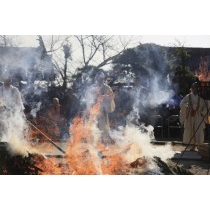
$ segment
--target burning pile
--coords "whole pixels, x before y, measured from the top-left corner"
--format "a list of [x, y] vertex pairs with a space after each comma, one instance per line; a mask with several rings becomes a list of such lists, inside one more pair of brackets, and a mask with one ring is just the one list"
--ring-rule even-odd
[[[53, 150], [53, 145], [57, 147], [56, 150], [60, 148], [49, 138], [44, 140], [48, 140], [53, 144], [47, 144], [43, 146], [42, 151], [37, 149], [40, 144], [39, 142], [35, 143], [28, 142], [28, 144], [24, 141], [18, 141], [14, 150], [13, 145], [8, 142], [1, 142], [1, 162], [0, 166], [1, 174], [21, 174], [34, 175], [53, 174], [57, 175], [66, 174], [84, 175], [93, 174], [128, 174], [132, 168], [141, 168], [145, 174], [147, 159], [141, 159], [141, 151], [136, 151], [139, 147], [132, 142], [128, 143], [128, 136], [131, 134], [121, 134], [121, 138], [127, 138], [127, 143], [120, 143], [115, 139], [116, 143], [113, 145], [106, 145], [102, 143], [101, 138], [102, 138], [101, 133], [95, 122], [97, 117], [100, 113], [98, 104], [94, 104], [89, 111], [88, 117], [78, 116], [73, 119], [73, 123], [71, 127], [71, 132], [72, 136], [66, 144], [66, 148], [65, 155], [60, 158], [54, 156], [48, 157], [42, 154], [47, 151]], [[133, 152], [138, 155], [135, 158]], [[11, 143], [16, 142], [10, 139]], [[14, 136], [10, 137], [14, 139]], [[21, 150], [18, 149], [19, 146]]]
[[36, 154], [36, 153], [32, 154], [28, 153], [26, 157], [20, 154], [15, 154], [17, 155], [11, 154], [10, 147], [10, 145], [6, 142], [0, 142], [0, 174], [3, 175], [36, 175], [41, 174], [39, 175], [50, 174], [61, 174], [61, 170], [58, 169], [60, 168], [57, 163], [55, 165], [55, 161], [51, 159], [51, 160], [40, 154]]
[[[152, 127], [148, 127], [140, 130], [138, 127], [129, 125], [118, 131], [113, 131], [112, 134], [115, 144], [104, 144], [102, 140], [103, 136], [96, 123], [96, 119], [99, 113], [100, 114], [97, 103], [88, 111], [89, 115], [81, 115], [74, 118], [71, 127], [70, 126], [71, 137], [68, 141], [64, 142], [65, 146], [65, 154], [58, 156], [58, 152], [63, 150], [49, 138], [45, 138], [45, 142], [32, 142], [28, 141], [26, 145], [22, 139], [14, 148], [8, 148], [9, 142], [2, 142], [1, 153], [0, 173], [5, 174], [52, 175], [63, 175], [61, 174], [76, 175], [103, 174], [117, 175], [122, 174], [130, 174], [134, 170], [138, 170], [137, 174], [146, 174], [148, 170], [155, 167], [152, 161], [154, 153], [160, 156], [165, 153], [165, 160], [174, 154], [168, 145], [160, 150], [151, 146], [150, 140], [151, 140], [150, 134], [152, 131]], [[53, 155], [46, 155], [48, 151], [56, 150]], [[11, 147], [14, 141], [10, 139]], [[143, 130], [147, 132], [142, 132]]]
[[119, 150], [117, 145], [106, 145], [102, 143], [102, 138], [101, 133], [96, 124], [96, 119], [100, 113], [100, 107], [98, 103], [97, 103], [92, 106], [88, 112], [88, 117], [86, 114], [82, 116], [78, 116], [73, 119], [73, 123], [71, 129], [72, 138], [71, 140], [72, 144], [69, 144], [66, 151], [67, 155], [67, 160], [73, 171], [71, 172], [74, 174], [125, 174], [127, 169], [125, 160], [123, 154], [124, 150]]
[[[92, 174], [129, 174], [134, 169], [139, 169], [143, 175], [156, 167], [153, 160], [154, 155], [162, 158], [163, 162], [174, 155], [171, 146], [167, 145], [165, 147], [159, 148], [152, 146], [151, 141], [153, 130], [153, 126], [136, 125], [132, 124], [132, 120], [122, 127], [112, 131], [106, 121], [107, 114], [105, 109], [105, 105], [113, 101], [109, 99], [113, 96], [109, 88], [105, 86], [106, 91], [98, 96], [94, 86], [89, 88], [89, 96], [87, 93], [85, 108], [75, 117], [72, 120], [69, 132], [71, 137], [65, 142], [65, 151], [58, 146], [54, 141], [45, 134], [44, 125], [38, 123], [35, 127], [32, 121], [28, 125], [33, 125], [32, 129], [28, 129], [23, 118], [17, 116], [16, 122], [13, 114], [11, 119], [5, 118], [5, 122], [9, 122], [6, 131], [1, 139], [8, 142], [10, 146], [9, 150], [4, 151], [1, 164], [1, 174], [54, 174], [58, 175], [65, 174], [85, 175]], [[26, 140], [32, 136], [24, 135], [26, 131], [34, 133], [38, 132], [44, 139], [40, 142], [32, 142]], [[56, 152], [59, 150], [64, 153], [58, 159], [57, 153], [50, 155], [46, 155], [46, 151], [54, 150], [56, 146]], [[55, 128], [51, 128], [52, 134]], [[38, 148], [42, 145], [42, 151]], [[108, 109], [112, 109], [111, 104]], [[50, 133], [49, 128], [47, 133]]]
[[29, 175], [38, 174], [38, 172], [42, 170], [35, 166], [35, 162], [33, 157], [30, 154], [26, 157], [25, 157], [21, 155], [11, 155], [9, 152], [9, 144], [6, 142], [0, 142], [0, 174], [3, 175]]

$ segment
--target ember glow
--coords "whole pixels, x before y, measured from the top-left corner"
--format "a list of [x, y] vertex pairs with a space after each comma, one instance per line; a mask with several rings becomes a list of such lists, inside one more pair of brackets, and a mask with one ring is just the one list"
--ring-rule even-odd
[[202, 57], [199, 64], [199, 68], [196, 72], [195, 75], [198, 79], [198, 80], [202, 82], [206, 82], [210, 81], [210, 71], [208, 67], [208, 64], [207, 60], [206, 60], [203, 58]]

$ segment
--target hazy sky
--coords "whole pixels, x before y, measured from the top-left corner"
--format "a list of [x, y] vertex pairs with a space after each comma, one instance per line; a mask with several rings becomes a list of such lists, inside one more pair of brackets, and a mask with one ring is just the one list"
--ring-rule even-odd
[[177, 40], [182, 44], [187, 47], [201, 47], [210, 48], [210, 35], [192, 35], [186, 36], [188, 35], [182, 36], [183, 35], [177, 36], [170, 35], [160, 36], [162, 35], [157, 36], [153, 35], [148, 35], [150, 36], [142, 36], [142, 43], [147, 42], [153, 42], [157, 44], [169, 46], [173, 46], [176, 44], [178, 44]]
[[[171, 46], [178, 45], [178, 41], [186, 47], [201, 47], [210, 48], [210, 35], [165, 35], [138, 35], [140, 36], [135, 35], [135, 39], [137, 44], [141, 42], [142, 43], [155, 43], [161, 45], [167, 46]], [[38, 43], [36, 35], [23, 35], [25, 36], [21, 36], [22, 44], [22, 46], [31, 46], [35, 47], [38, 46]]]

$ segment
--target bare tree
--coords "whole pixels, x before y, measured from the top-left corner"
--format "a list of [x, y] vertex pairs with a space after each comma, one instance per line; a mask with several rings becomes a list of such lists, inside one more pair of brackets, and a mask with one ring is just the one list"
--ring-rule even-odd
[[38, 40], [43, 49], [43, 53], [52, 54], [54, 68], [56, 69], [57, 74], [56, 81], [58, 85], [63, 86], [64, 90], [67, 88], [67, 84], [71, 84], [74, 80], [73, 76], [75, 76], [79, 73], [77, 69], [84, 69], [89, 66], [93, 66], [97, 68], [101, 68], [109, 65], [115, 57], [121, 54], [126, 48], [130, 47], [133, 42], [133, 36], [122, 36], [90, 35], [58, 36], [42, 36], [38, 35]]
[[43, 56], [47, 55], [51, 55], [52, 57], [53, 65], [56, 71], [56, 76], [57, 74], [56, 80], [58, 84], [58, 85], [63, 86], [64, 91], [67, 87], [67, 84], [69, 76], [69, 71], [68, 62], [71, 58], [71, 45], [69, 41], [69, 40], [71, 36], [45, 36], [37, 35], [40, 47], [42, 51]]
[[101, 35], [77, 35], [73, 36], [75, 37], [79, 44], [79, 46], [78, 46], [81, 50], [81, 56], [82, 58], [80, 63], [80, 67], [84, 68], [90, 65], [93, 65], [99, 68], [103, 67], [111, 63], [114, 58], [119, 55], [128, 47], [131, 42], [133, 37], [131, 36], [119, 36], [111, 35], [113, 36]]
[[20, 36], [12, 35], [0, 35], [0, 46], [3, 47], [16, 47], [20, 45], [21, 43], [19, 37]]

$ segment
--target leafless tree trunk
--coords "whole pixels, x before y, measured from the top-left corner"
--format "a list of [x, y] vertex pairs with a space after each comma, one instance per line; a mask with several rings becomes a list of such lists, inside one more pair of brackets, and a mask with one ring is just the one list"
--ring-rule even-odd
[[[72, 36], [46, 36], [48, 37], [38, 35], [38, 40], [40, 44], [40, 47], [42, 47], [43, 53], [52, 55], [53, 59], [53, 65], [56, 70], [57, 74], [61, 79], [62, 85], [64, 89], [64, 91], [67, 87], [68, 75], [68, 62], [70, 58], [71, 60], [71, 49], [69, 41], [69, 38]], [[59, 80], [57, 80], [58, 84], [61, 85]], [[63, 54], [64, 52], [64, 56]]]
[[113, 59], [120, 54], [128, 47], [132, 40], [132, 37], [128, 37], [123, 39], [123, 36], [117, 36], [111, 35], [113, 36], [99, 35], [76, 35], [74, 36], [78, 42], [81, 49], [82, 58], [81, 65], [82, 68], [86, 67], [90, 65], [93, 65], [99, 68], [103, 67], [106, 65], [110, 64]]
[[[67, 83], [71, 79], [73, 75], [77, 75], [77, 70], [81, 68], [82, 69], [91, 65], [96, 67], [101, 68], [106, 66], [110, 64], [114, 58], [122, 53], [126, 48], [131, 47], [133, 40], [133, 36], [120, 36], [112, 35], [114, 36], [100, 35], [75, 35], [73, 36], [38, 36], [38, 41], [42, 40], [39, 44], [44, 45], [43, 49], [45, 49], [46, 53], [53, 55], [53, 64], [58, 76], [57, 79], [58, 84], [63, 86], [63, 88], [67, 88]], [[70, 54], [67, 59], [64, 50], [64, 46], [66, 45], [70, 46]], [[71, 63], [68, 62], [72, 59]]]

